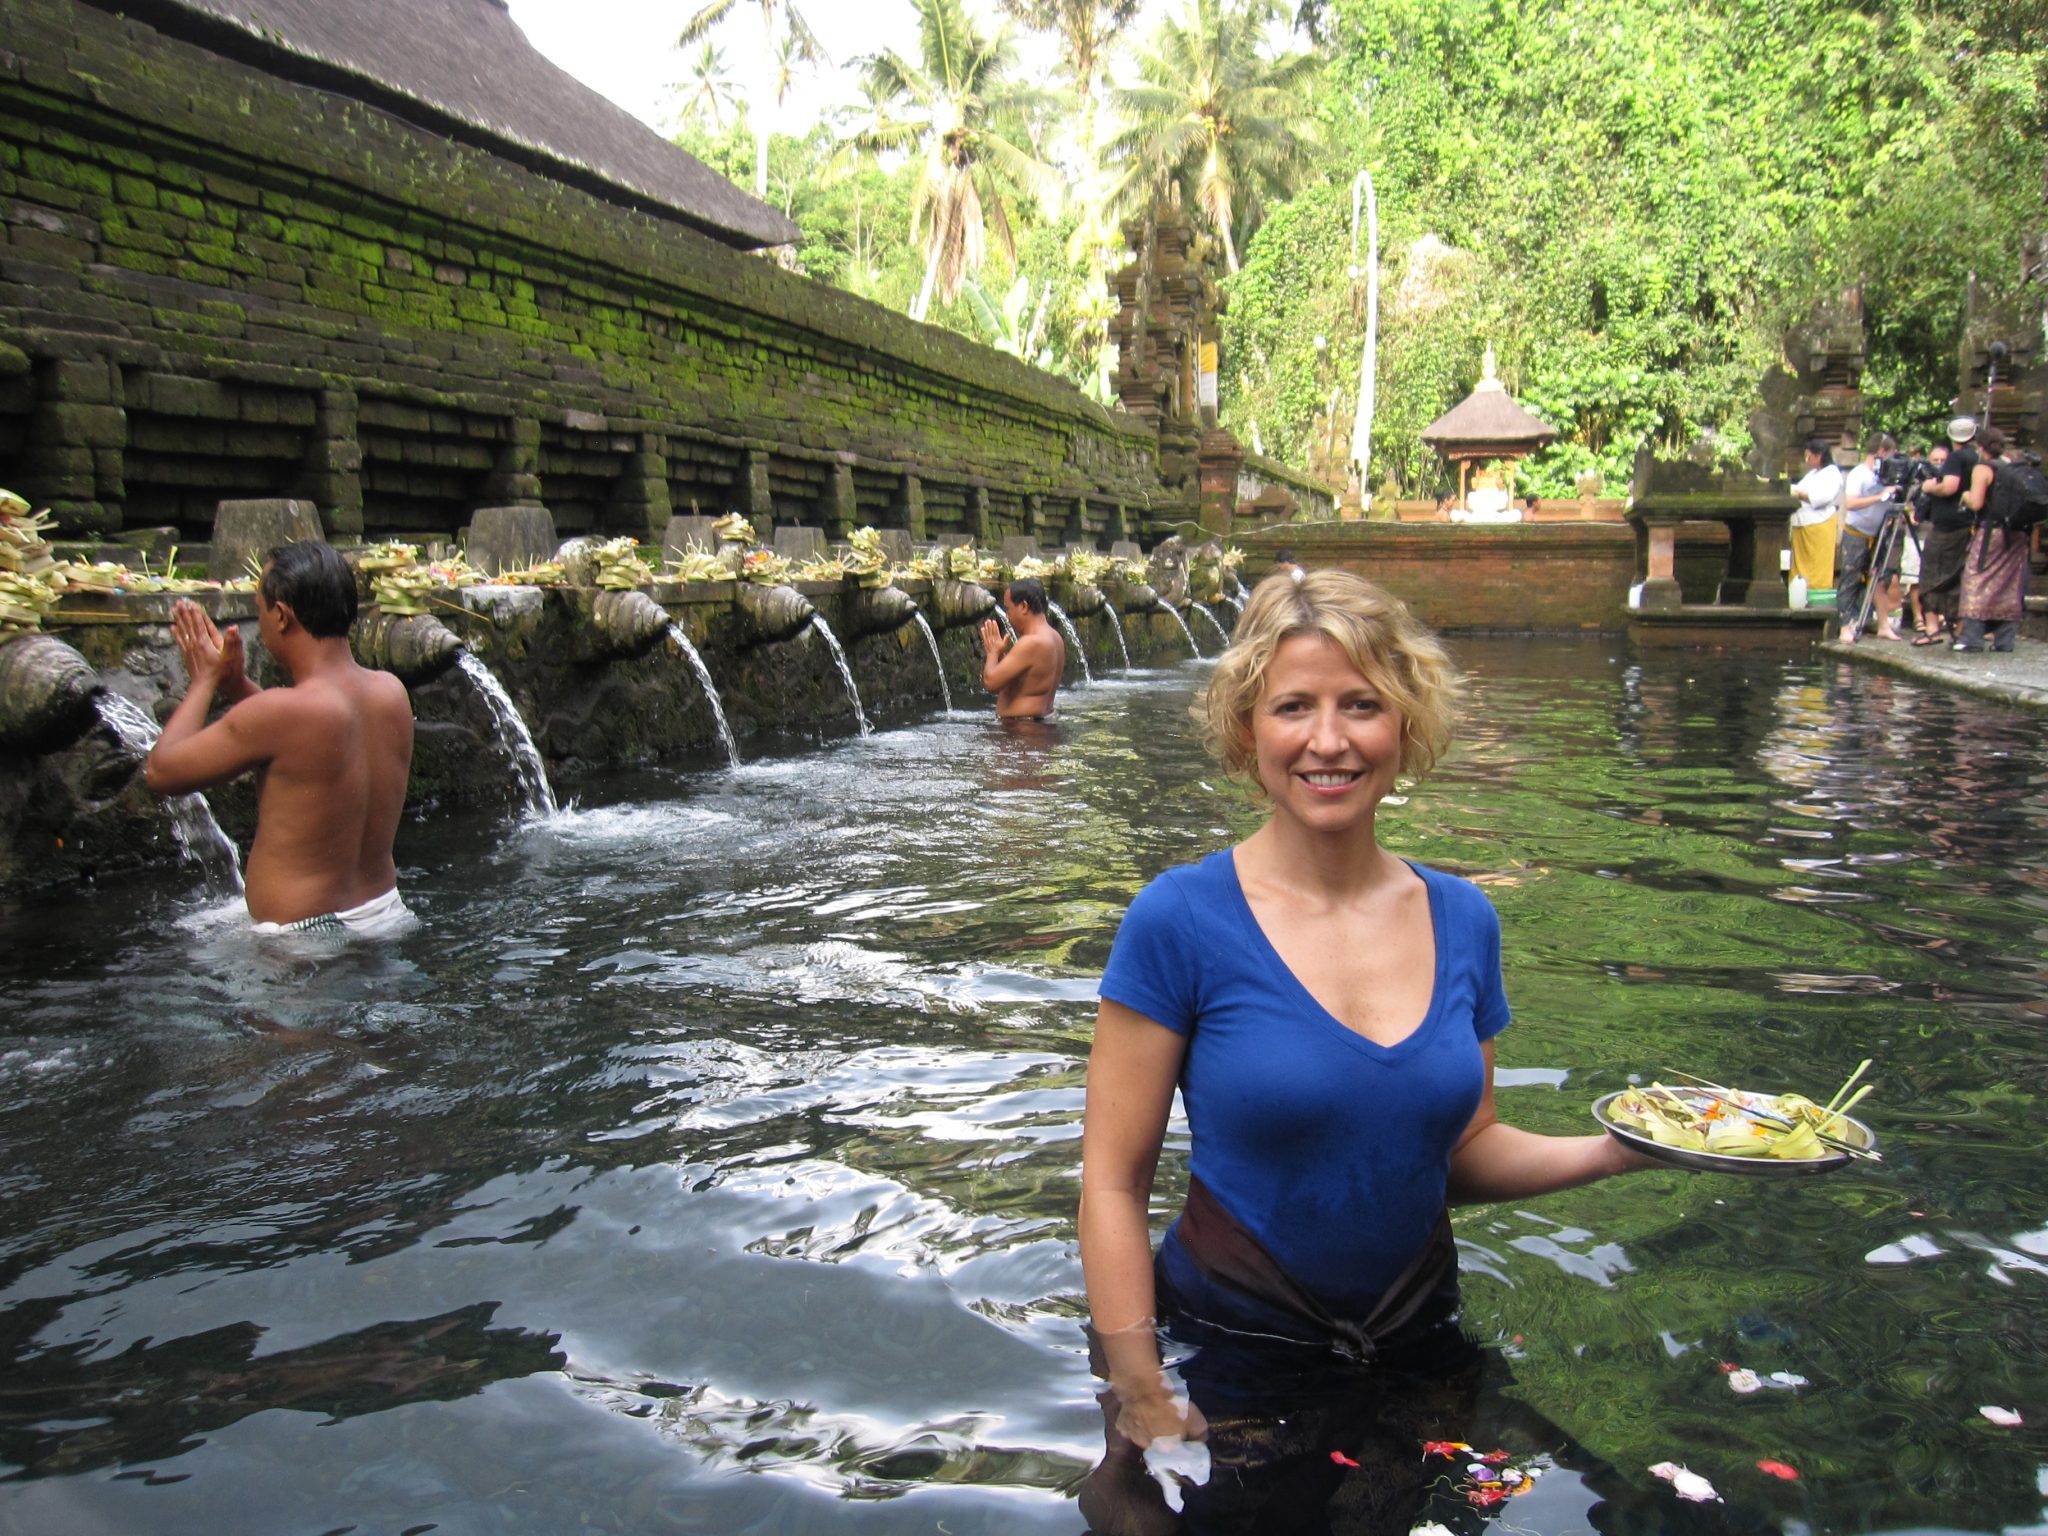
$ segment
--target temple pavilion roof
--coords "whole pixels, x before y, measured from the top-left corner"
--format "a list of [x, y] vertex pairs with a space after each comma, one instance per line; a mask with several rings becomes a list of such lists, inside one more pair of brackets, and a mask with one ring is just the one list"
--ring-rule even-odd
[[1486, 457], [1532, 451], [1555, 439], [1559, 433], [1512, 399], [1498, 379], [1492, 347], [1485, 354], [1482, 380], [1470, 395], [1423, 430], [1421, 438], [1447, 457]]
[[502, 0], [132, 0], [122, 8], [155, 27], [275, 74], [368, 102], [451, 138], [478, 145], [607, 199], [684, 223], [740, 250], [795, 241], [800, 231], [783, 213], [756, 199], [549, 61], [528, 42]]

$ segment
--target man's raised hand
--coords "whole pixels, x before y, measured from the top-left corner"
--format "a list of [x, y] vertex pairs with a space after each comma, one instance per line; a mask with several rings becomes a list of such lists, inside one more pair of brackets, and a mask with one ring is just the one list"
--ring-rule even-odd
[[246, 676], [244, 647], [240, 631], [231, 625], [225, 633], [218, 629], [209, 615], [193, 601], [181, 598], [173, 605], [172, 624], [173, 637], [181, 653], [192, 686], [208, 685], [213, 694], [233, 703], [253, 690]]

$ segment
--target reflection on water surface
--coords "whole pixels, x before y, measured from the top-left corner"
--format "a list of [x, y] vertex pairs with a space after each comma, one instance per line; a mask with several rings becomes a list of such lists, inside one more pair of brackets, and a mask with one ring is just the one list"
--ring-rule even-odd
[[[28, 1531], [1081, 1531], [1079, 1495], [1102, 1451], [1073, 1241], [1080, 1103], [1094, 980], [1125, 902], [1148, 877], [1251, 828], [1184, 728], [1194, 666], [1074, 691], [1049, 741], [1012, 739], [965, 713], [723, 763], [560, 786], [579, 803], [539, 825], [439, 817], [403, 830], [404, 888], [427, 927], [389, 952], [259, 953], [234, 918], [170, 882], [61, 894], [0, 918], [10, 957], [0, 1015], [1, 1526]], [[1539, 1473], [1531, 1493], [1484, 1511], [1464, 1501], [1461, 1469], [1424, 1483], [1431, 1518], [1535, 1530], [2023, 1528], [2043, 1522], [2048, 1203], [2036, 1166], [2048, 1001], [2048, 756], [2032, 718], [1809, 660], [1629, 655], [1607, 640], [1462, 644], [1476, 687], [1464, 749], [1383, 824], [1398, 850], [1485, 882], [1503, 915], [1516, 1024], [1501, 1041], [1503, 1112], [1534, 1130], [1583, 1130], [1590, 1099], [1639, 1072], [1828, 1091], [1864, 1055], [1877, 1057], [1886, 1166], [1783, 1184], [1656, 1175], [1458, 1216], [1469, 1330], [1485, 1347], [1472, 1428]], [[1645, 1468], [1669, 1459], [1710, 1477], [1726, 1503], [1683, 1507]], [[1410, 1505], [1361, 1500], [1336, 1472], [1334, 1506], [1406, 1531]], [[1735, 1394], [1722, 1365], [1804, 1376], [1807, 1386]], [[2021, 1409], [2018, 1430], [1982, 1419], [1984, 1404]], [[1301, 1467], [1336, 1467], [1312, 1432]]]

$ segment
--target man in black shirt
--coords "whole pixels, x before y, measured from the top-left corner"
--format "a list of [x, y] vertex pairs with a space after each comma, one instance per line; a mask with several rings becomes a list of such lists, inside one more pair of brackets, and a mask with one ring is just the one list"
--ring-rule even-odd
[[1973, 446], [1978, 424], [1968, 415], [1952, 419], [1948, 431], [1951, 447], [1940, 478], [1927, 483], [1921, 547], [1922, 570], [1920, 592], [1923, 613], [1932, 616], [1936, 628], [1912, 642], [1916, 645], [1954, 643], [1962, 575], [1969, 551], [1974, 514], [1961, 499], [1981, 458]]

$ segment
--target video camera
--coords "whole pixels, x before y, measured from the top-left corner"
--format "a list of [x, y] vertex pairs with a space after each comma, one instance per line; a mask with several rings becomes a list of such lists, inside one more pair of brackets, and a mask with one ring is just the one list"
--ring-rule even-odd
[[1917, 508], [1922, 500], [1921, 491], [1927, 481], [1941, 477], [1941, 470], [1926, 459], [1901, 452], [1896, 452], [1880, 460], [1877, 468], [1881, 485], [1885, 488], [1888, 501], [1894, 505], [1911, 504]]

